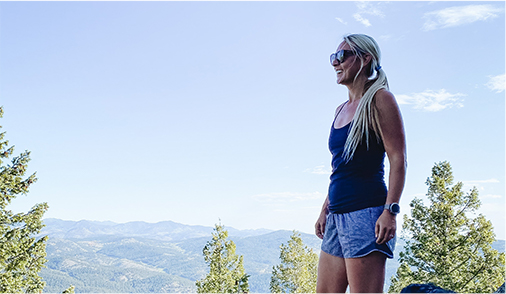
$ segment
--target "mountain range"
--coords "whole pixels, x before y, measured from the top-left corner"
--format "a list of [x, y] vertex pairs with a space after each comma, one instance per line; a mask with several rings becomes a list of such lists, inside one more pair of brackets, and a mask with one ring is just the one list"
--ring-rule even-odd
[[[71, 285], [75, 286], [75, 293], [100, 293], [114, 292], [129, 293], [196, 292], [195, 281], [204, 277], [208, 271], [202, 252], [206, 242], [210, 240], [214, 227], [193, 226], [167, 221], [157, 223], [135, 222], [123, 223], [88, 221], [68, 221], [56, 219], [44, 219], [45, 227], [40, 235], [48, 235], [49, 239], [46, 250], [48, 262], [40, 274], [46, 283], [45, 292], [60, 293]], [[281, 244], [286, 244], [293, 232], [284, 230], [275, 231], [263, 229], [257, 230], [239, 230], [225, 226], [230, 238], [236, 245], [236, 253], [244, 256], [244, 269], [249, 275], [250, 293], [269, 293], [269, 283], [273, 266], [280, 263], [279, 257]], [[300, 233], [304, 243], [319, 254], [321, 242], [315, 235]], [[398, 264], [395, 259], [387, 261], [387, 266], [385, 291], [389, 285], [390, 277], [395, 274]], [[504, 240], [496, 242], [493, 247], [504, 252]], [[395, 251], [396, 257], [402, 249], [404, 242], [399, 240]]]
[[[153, 239], [163, 241], [179, 241], [194, 238], [210, 236], [214, 228], [212, 227], [189, 225], [185, 225], [170, 221], [166, 221], [155, 223], [150, 223], [138, 221], [125, 223], [116, 223], [108, 221], [91, 221], [87, 220], [75, 221], [69, 221], [51, 218], [43, 220], [46, 227], [42, 230], [42, 235], [48, 235], [55, 238], [72, 239], [77, 239], [101, 237], [107, 236], [128, 237], [137, 237]], [[238, 230], [230, 227], [226, 227], [229, 234], [238, 237], [257, 236], [272, 232], [272, 230], [263, 229], [253, 230]]]

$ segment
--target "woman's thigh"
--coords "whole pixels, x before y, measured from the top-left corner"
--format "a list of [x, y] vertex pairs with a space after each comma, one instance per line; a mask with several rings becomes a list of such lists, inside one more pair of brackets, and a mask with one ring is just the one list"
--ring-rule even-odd
[[317, 293], [345, 293], [348, 283], [346, 269], [345, 259], [328, 254], [321, 250], [319, 261], [317, 280]]
[[347, 275], [347, 279], [350, 286], [350, 293], [383, 293], [383, 289], [385, 276], [385, 271], [386, 255], [380, 252], [376, 251], [363, 257], [355, 258], [349, 258], [345, 259], [345, 266]]

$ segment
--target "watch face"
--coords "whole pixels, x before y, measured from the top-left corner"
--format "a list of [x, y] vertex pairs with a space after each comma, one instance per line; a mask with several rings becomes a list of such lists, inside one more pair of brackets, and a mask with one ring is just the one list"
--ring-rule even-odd
[[392, 205], [391, 203], [390, 209], [392, 213], [397, 214], [400, 212], [400, 207], [397, 203], [393, 203]]

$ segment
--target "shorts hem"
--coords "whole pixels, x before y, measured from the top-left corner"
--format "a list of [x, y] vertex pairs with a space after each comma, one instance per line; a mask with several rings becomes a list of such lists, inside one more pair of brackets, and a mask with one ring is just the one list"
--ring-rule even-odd
[[375, 251], [385, 254], [387, 258], [392, 259], [394, 258], [393, 254], [389, 254], [389, 253], [383, 250], [377, 249], [372, 249], [372, 250], [364, 254], [358, 255], [359, 256], [348, 257], [344, 257], [345, 259], [360, 258], [368, 255], [373, 252], [377, 252]]
[[347, 257], [336, 255], [326, 251], [326, 250], [321, 249], [321, 251], [326, 253], [327, 254], [332, 256], [341, 258], [346, 259], [360, 258], [368, 255], [373, 252], [378, 252], [383, 253], [388, 259], [392, 259], [394, 258], [393, 254], [389, 254], [389, 253], [383, 250], [378, 249], [374, 249], [370, 251], [367, 253], [360, 255], [351, 257]]

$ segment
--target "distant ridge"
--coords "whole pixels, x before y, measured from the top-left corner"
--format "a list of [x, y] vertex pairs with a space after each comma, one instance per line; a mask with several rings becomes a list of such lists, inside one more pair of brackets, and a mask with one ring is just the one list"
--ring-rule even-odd
[[[109, 221], [92, 221], [88, 220], [72, 221], [64, 220], [53, 218], [44, 219], [45, 226], [40, 235], [47, 235], [51, 237], [66, 239], [71, 239], [92, 238], [108, 236], [125, 237], [137, 237], [146, 238], [164, 241], [177, 241], [202, 237], [210, 237], [214, 228], [210, 227], [195, 225], [186, 225], [170, 221], [164, 221], [155, 223], [151, 223], [140, 221], [136, 221], [124, 223], [117, 223]], [[228, 231], [230, 236], [244, 237], [257, 236], [273, 232], [272, 230], [263, 229], [249, 230], [239, 230], [231, 227], [225, 226]]]

